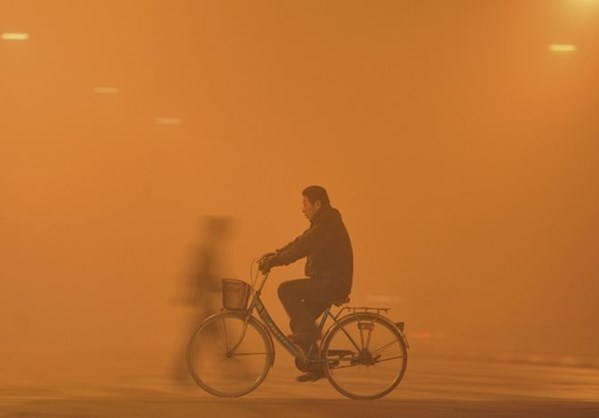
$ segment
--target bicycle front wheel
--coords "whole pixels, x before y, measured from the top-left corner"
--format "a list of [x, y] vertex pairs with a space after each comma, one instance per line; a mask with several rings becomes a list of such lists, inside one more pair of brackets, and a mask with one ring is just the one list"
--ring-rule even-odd
[[385, 396], [399, 384], [405, 372], [407, 364], [407, 349], [403, 338], [400, 332], [390, 320], [378, 314], [363, 312], [349, 315], [341, 320], [333, 327], [323, 343], [322, 354], [326, 361], [324, 365], [326, 374], [332, 386], [345, 396], [354, 399], [375, 399]]
[[266, 377], [273, 363], [274, 351], [270, 337], [255, 318], [244, 313], [224, 312], [210, 317], [204, 321], [191, 339], [188, 350], [188, 367], [193, 378], [198, 385], [211, 394], [224, 397], [236, 397], [245, 395], [258, 387]]

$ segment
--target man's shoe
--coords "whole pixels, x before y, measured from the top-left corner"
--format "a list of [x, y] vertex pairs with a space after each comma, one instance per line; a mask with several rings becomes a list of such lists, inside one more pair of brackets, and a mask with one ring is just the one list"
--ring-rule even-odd
[[325, 375], [324, 370], [321, 369], [317, 370], [311, 371], [297, 377], [295, 381], [301, 382], [305, 382], [316, 381], [325, 377]]

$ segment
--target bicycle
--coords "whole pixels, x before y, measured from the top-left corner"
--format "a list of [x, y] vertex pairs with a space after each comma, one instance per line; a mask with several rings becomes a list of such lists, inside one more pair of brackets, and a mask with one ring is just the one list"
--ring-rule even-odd
[[[264, 380], [274, 364], [275, 350], [272, 335], [276, 338], [289, 353], [295, 357], [295, 366], [303, 372], [321, 368], [331, 385], [340, 393], [352, 399], [376, 399], [385, 396], [397, 387], [406, 371], [408, 343], [403, 330], [403, 322], [393, 322], [385, 316], [389, 308], [357, 307], [342, 306], [349, 303], [349, 297], [332, 303], [341, 309], [334, 315], [330, 306], [323, 314], [319, 322], [319, 328], [323, 336], [320, 344], [313, 343], [306, 353], [292, 342], [273, 321], [260, 297], [269, 275], [263, 273], [261, 282], [258, 286], [259, 268], [250, 284], [237, 279], [223, 279], [223, 310], [205, 319], [190, 340], [187, 357], [189, 370], [195, 382], [208, 393], [222, 397], [237, 397], [245, 395], [256, 389]], [[333, 321], [324, 334], [325, 323]], [[254, 316], [253, 312], [257, 313], [262, 321]]]

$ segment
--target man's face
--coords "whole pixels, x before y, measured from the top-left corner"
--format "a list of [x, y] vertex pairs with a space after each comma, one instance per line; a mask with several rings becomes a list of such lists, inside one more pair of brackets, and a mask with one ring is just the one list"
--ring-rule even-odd
[[303, 196], [303, 207], [302, 211], [306, 218], [311, 221], [320, 208], [321, 207], [321, 203], [318, 199], [314, 204], [305, 196]]

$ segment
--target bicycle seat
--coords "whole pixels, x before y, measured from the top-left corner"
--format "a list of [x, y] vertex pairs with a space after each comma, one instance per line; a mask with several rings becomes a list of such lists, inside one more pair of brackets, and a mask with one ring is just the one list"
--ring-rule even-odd
[[336, 306], [339, 307], [350, 302], [350, 297], [348, 296], [346, 296], [335, 300], [331, 303]]

